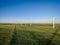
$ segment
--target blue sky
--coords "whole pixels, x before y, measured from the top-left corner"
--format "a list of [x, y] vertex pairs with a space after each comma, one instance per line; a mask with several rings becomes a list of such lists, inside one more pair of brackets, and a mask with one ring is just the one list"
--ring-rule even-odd
[[56, 17], [56, 22], [60, 22], [60, 1], [58, 0], [0, 0], [0, 23], [23, 23], [27, 22], [32, 23], [51, 23], [52, 22], [52, 18], [53, 16]]

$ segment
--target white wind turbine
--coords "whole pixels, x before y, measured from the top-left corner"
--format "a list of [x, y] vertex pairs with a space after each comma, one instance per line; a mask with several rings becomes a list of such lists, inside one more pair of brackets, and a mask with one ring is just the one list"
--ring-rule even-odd
[[55, 17], [53, 17], [53, 29], [55, 29]]

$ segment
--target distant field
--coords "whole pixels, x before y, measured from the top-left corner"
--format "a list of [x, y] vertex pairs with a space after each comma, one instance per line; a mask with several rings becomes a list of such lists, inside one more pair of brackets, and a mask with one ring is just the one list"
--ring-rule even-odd
[[[56, 26], [58, 29], [54, 29], [52, 28], [52, 24], [32, 24], [30, 25], [30, 24], [0, 24], [0, 45], [49, 45], [50, 44], [50, 45], [60, 45], [60, 24], [56, 24]], [[53, 37], [53, 40], [50, 39]], [[58, 32], [55, 31], [58, 30]], [[55, 34], [55, 32], [57, 33]], [[54, 34], [55, 34], [55, 35]]]

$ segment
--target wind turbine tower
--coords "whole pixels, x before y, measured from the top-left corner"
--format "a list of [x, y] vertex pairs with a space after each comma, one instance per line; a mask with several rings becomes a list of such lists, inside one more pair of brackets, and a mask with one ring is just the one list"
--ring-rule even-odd
[[55, 17], [53, 17], [53, 29], [55, 29]]

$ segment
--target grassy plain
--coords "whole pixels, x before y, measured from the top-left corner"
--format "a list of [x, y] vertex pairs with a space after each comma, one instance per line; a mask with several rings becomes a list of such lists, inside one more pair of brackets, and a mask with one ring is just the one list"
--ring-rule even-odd
[[[56, 32], [56, 29], [54, 29], [52, 28], [52, 24], [31, 24], [31, 25], [30, 24], [0, 24], [0, 45], [60, 45], [60, 28], [58, 29], [58, 32]], [[60, 24], [56, 24], [56, 27], [60, 27]], [[54, 35], [55, 32], [57, 33]], [[52, 37], [54, 38], [51, 40]], [[53, 36], [54, 36], [54, 37]], [[50, 40], [51, 40], [51, 41]]]

